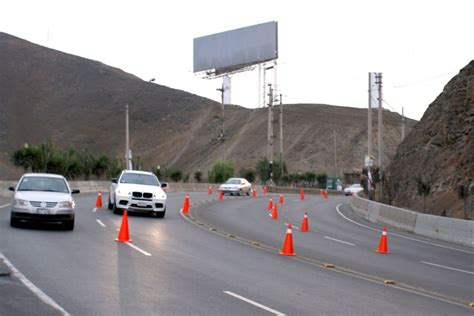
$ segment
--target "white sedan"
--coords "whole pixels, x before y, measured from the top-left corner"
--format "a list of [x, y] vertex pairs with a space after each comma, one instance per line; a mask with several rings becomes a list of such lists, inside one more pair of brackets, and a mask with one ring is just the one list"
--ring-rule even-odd
[[224, 183], [220, 185], [219, 190], [220, 191], [224, 194], [237, 195], [244, 195], [242, 194], [250, 195], [251, 189], [251, 185], [246, 179], [242, 178], [230, 178]]
[[354, 193], [356, 194], [364, 190], [361, 184], [352, 184], [352, 185], [344, 189], [344, 195], [352, 195]]
[[164, 218], [166, 210], [166, 202], [167, 196], [163, 189], [167, 187], [166, 183], [160, 183], [158, 179], [153, 173], [149, 172], [133, 170], [123, 170], [119, 177], [113, 179], [110, 187], [109, 194], [108, 208], [112, 210], [116, 214], [120, 213], [124, 210], [131, 212], [144, 212], [156, 215], [157, 217]]

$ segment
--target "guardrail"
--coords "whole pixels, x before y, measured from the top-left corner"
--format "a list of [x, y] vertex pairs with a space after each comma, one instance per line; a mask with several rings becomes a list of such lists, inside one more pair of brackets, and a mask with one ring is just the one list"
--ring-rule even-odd
[[420, 213], [376, 202], [365, 199], [358, 196], [354, 196], [351, 204], [352, 208], [356, 214], [372, 222], [392, 226], [422, 236], [464, 245], [474, 248], [474, 221], [450, 218]]

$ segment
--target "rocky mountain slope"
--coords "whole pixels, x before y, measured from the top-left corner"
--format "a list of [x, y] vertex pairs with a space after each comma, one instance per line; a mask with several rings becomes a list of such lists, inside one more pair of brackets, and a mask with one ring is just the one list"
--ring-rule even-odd
[[[418, 185], [420, 181], [430, 187], [425, 203], [427, 212], [440, 215], [444, 211], [449, 216], [474, 218], [474, 70], [474, 61], [472, 61], [458, 73], [445, 87], [443, 91], [429, 107], [422, 118], [415, 126], [411, 132], [400, 145], [388, 172], [389, 177], [387, 197], [395, 205], [423, 210], [423, 198], [418, 193]], [[470, 197], [463, 200], [459, 198], [458, 193], [461, 185], [470, 193]]]
[[[70, 145], [80, 148], [87, 148], [94, 153], [104, 153], [120, 158], [124, 156], [125, 131], [124, 124], [125, 103], [130, 105], [130, 144], [135, 156], [140, 156], [146, 168], [156, 167], [179, 168], [188, 173], [201, 169], [205, 176], [214, 162], [222, 157], [222, 143], [217, 139], [220, 129], [221, 105], [211, 100], [157, 84], [146, 82], [119, 69], [93, 61], [43, 47], [0, 32], [0, 179], [14, 179], [23, 171], [13, 167], [10, 161], [10, 154], [25, 143], [38, 144], [51, 140], [56, 147], [65, 148]], [[324, 171], [331, 175], [335, 174], [334, 157], [334, 130], [336, 134], [337, 172], [340, 177], [345, 172], [360, 171], [367, 148], [367, 109], [314, 104], [284, 105], [284, 156], [291, 172], [304, 171]], [[257, 160], [266, 157], [267, 109], [249, 109], [233, 105], [226, 106], [225, 112], [226, 128], [226, 156], [236, 162], [237, 170], [243, 166], [254, 167]], [[401, 117], [395, 113], [384, 111], [384, 140], [387, 166], [400, 141], [400, 127]], [[407, 134], [416, 121], [407, 120]], [[275, 139], [275, 151], [278, 152], [279, 139]], [[275, 134], [278, 135], [278, 127], [275, 123]], [[374, 130], [374, 142], [376, 145], [376, 131]], [[374, 112], [374, 127], [377, 116]]]

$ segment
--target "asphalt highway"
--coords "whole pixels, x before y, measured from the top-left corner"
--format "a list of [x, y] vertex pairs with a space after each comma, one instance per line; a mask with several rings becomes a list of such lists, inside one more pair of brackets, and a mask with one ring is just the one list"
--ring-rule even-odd
[[[217, 194], [190, 193], [191, 209], [189, 217], [179, 213], [185, 193], [169, 193], [166, 218], [162, 219], [140, 215], [129, 215], [129, 226], [132, 244], [115, 242], [122, 217], [106, 209], [107, 194], [103, 195], [104, 208], [95, 209], [95, 194], [80, 194], [76, 196], [76, 226], [73, 232], [64, 231], [53, 226], [28, 226], [14, 229], [9, 226], [9, 208], [7, 200], [0, 200], [0, 253], [32, 286], [23, 286], [17, 274], [0, 278], [0, 315], [70, 314], [75, 315], [387, 315], [472, 315], [473, 309], [467, 305], [474, 300], [474, 249], [427, 239], [389, 229], [388, 244], [390, 255], [375, 254], [380, 235], [380, 227], [364, 221], [353, 215], [348, 204], [350, 198], [329, 196], [329, 200], [307, 195], [303, 202], [295, 195], [285, 195], [285, 204], [279, 208], [279, 220], [272, 220], [267, 211], [268, 197], [225, 197], [223, 201], [217, 201]], [[305, 234], [293, 228], [293, 241], [297, 256], [287, 257], [279, 255], [286, 232], [286, 222], [299, 227], [304, 213], [308, 211], [310, 231]], [[383, 284], [392, 279], [396, 284]]]

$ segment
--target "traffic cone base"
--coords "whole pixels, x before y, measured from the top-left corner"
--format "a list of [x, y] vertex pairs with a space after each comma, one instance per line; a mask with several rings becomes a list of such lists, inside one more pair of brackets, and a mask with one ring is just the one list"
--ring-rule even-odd
[[384, 227], [380, 239], [378, 248], [376, 251], [377, 253], [384, 254], [389, 254], [388, 249], [387, 240], [387, 236], [386, 227]]
[[279, 253], [280, 255], [289, 256], [295, 256], [296, 254], [294, 251], [293, 247], [292, 232], [291, 228], [291, 224], [289, 224], [283, 245], [282, 249]]
[[101, 192], [99, 192], [97, 196], [96, 203], [96, 208], [100, 208], [102, 207], [102, 203]]
[[131, 240], [129, 236], [128, 221], [128, 219], [127, 210], [124, 210], [123, 213], [122, 220], [118, 236], [115, 240], [118, 242], [131, 242]]

